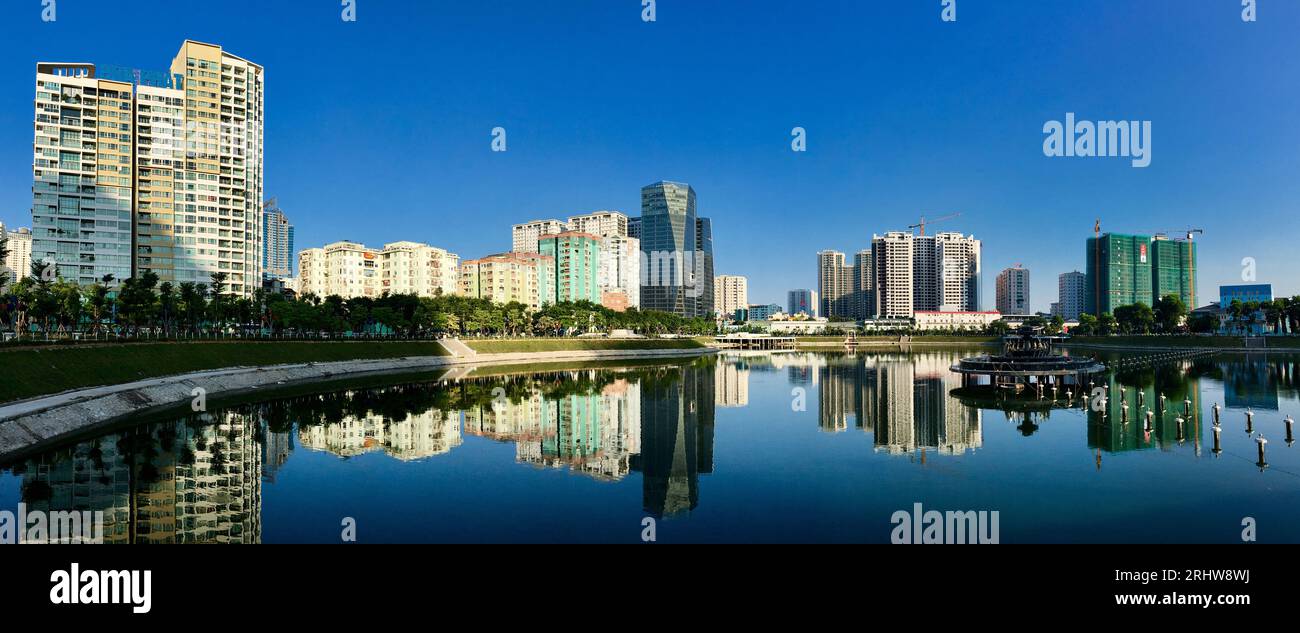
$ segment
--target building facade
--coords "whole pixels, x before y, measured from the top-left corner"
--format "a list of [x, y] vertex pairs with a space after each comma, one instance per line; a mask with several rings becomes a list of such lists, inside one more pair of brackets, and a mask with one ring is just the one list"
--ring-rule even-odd
[[937, 330], [970, 331], [983, 331], [990, 325], [1001, 318], [999, 311], [963, 312], [915, 311], [914, 318], [916, 329], [923, 331]]
[[808, 289], [797, 289], [787, 292], [787, 314], [793, 316], [801, 313], [813, 318], [819, 317], [819, 311], [818, 292]]
[[1153, 307], [1156, 300], [1170, 294], [1179, 296], [1190, 309], [1195, 306], [1196, 249], [1194, 243], [1189, 240], [1170, 239], [1164, 236], [1128, 235], [1107, 233], [1087, 240], [1087, 270], [1086, 311], [1090, 314], [1113, 313], [1116, 308], [1141, 302]]
[[1028, 269], [1018, 266], [1003, 270], [996, 279], [996, 305], [998, 313], [1010, 315], [1031, 315], [1030, 290], [1030, 274]]
[[1196, 251], [1194, 242], [1190, 240], [1172, 239], [1162, 235], [1157, 235], [1152, 239], [1151, 246], [1152, 265], [1153, 301], [1157, 301], [1169, 295], [1178, 296], [1189, 310], [1196, 307], [1197, 296], [1195, 284], [1196, 264]]
[[459, 270], [459, 293], [469, 297], [487, 299], [496, 303], [518, 302], [535, 309], [543, 305], [543, 298], [547, 296], [549, 287], [542, 285], [554, 277], [552, 257], [537, 254], [505, 253], [463, 262]]
[[627, 215], [618, 211], [599, 211], [570, 217], [565, 224], [565, 230], [593, 234], [603, 238], [608, 237], [628, 237], [628, 227], [629, 219]]
[[719, 275], [714, 278], [714, 295], [718, 311], [721, 315], [728, 316], [734, 315], [736, 310], [748, 306], [747, 278], [743, 276], [727, 275]]
[[[642, 188], [642, 214], [639, 222], [633, 223], [641, 238], [642, 261], [641, 301], [643, 309], [674, 313], [686, 317], [712, 316], [711, 296], [713, 292], [711, 224], [699, 222], [696, 212], [696, 193], [688, 184], [662, 181]], [[701, 230], [707, 231], [706, 235], [700, 235]]]
[[601, 237], [598, 263], [598, 285], [601, 296], [601, 304], [608, 308], [618, 311], [640, 307], [640, 243], [638, 239], [618, 234]]
[[311, 294], [321, 298], [336, 295], [345, 299], [361, 297], [377, 297], [381, 295], [380, 252], [357, 242], [341, 241], [319, 248], [305, 249], [299, 253], [299, 278], [300, 294]]
[[1268, 302], [1273, 300], [1273, 293], [1271, 284], [1250, 284], [1246, 285], [1236, 285], [1220, 286], [1220, 305], [1226, 309], [1236, 300], [1243, 304]]
[[1059, 274], [1058, 281], [1058, 301], [1053, 312], [1053, 316], [1060, 316], [1066, 321], [1077, 321], [1080, 314], [1084, 312], [1086, 304], [1087, 286], [1087, 278], [1085, 274], [1077, 271]]
[[913, 248], [915, 236], [908, 232], [891, 232], [881, 236], [873, 236], [873, 282], [875, 318], [894, 319], [911, 319], [914, 313], [913, 274], [915, 260]]
[[121, 280], [149, 270], [163, 282], [210, 283], [212, 273], [226, 273], [224, 293], [248, 296], [261, 285], [262, 240], [264, 75], [262, 67], [212, 45], [186, 40], [166, 73], [99, 68], [92, 64], [37, 64], [33, 204], [33, 258], [54, 263], [58, 277], [88, 285], [109, 275]]
[[294, 276], [295, 234], [294, 227], [280, 208], [276, 198], [271, 198], [263, 205], [262, 220], [262, 268], [263, 280], [286, 279]]
[[565, 230], [565, 223], [555, 219], [536, 220], [521, 224], [513, 225], [512, 230], [512, 252], [531, 253], [537, 253], [540, 239], [545, 236], [561, 233]]
[[830, 319], [853, 320], [858, 318], [854, 289], [854, 283], [856, 272], [853, 267], [846, 264], [845, 253], [833, 250], [822, 250], [817, 255], [819, 309], [820, 315]]
[[597, 304], [602, 303], [599, 282], [599, 261], [602, 238], [593, 234], [576, 232], [565, 232], [544, 236], [539, 242], [540, 254], [554, 259], [554, 276], [550, 286], [554, 293], [554, 297], [543, 297], [542, 303], [588, 301]]
[[435, 297], [457, 293], [459, 281], [459, 256], [442, 249], [419, 243], [403, 241], [387, 244], [379, 254], [379, 284], [380, 294], [412, 294], [424, 297]]
[[30, 275], [32, 259], [31, 260], [32, 236], [30, 229], [22, 228], [15, 231], [8, 230], [3, 223], [0, 223], [0, 240], [5, 240], [8, 253], [2, 262], [0, 260], [0, 276], [4, 276], [7, 283], [14, 283]]

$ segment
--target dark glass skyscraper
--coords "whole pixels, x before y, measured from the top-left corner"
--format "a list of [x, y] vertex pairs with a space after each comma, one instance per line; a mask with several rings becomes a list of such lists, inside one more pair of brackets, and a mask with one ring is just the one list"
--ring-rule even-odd
[[689, 317], [710, 316], [713, 308], [712, 230], [710, 220], [696, 216], [696, 194], [688, 184], [662, 181], [642, 188], [642, 214], [638, 223], [643, 257], [641, 297], [641, 309], [670, 312]]

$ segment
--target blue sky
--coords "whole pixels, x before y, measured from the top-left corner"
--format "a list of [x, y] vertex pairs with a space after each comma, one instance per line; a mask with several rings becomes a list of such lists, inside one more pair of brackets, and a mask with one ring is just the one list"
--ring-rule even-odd
[[[641, 22], [641, 0], [357, 0], [357, 22], [343, 23], [339, 0], [144, 0], [116, 2], [111, 12], [96, 0], [58, 0], [57, 22], [40, 21], [40, 0], [10, 0], [0, 46], [0, 222], [29, 226], [35, 62], [82, 61], [149, 69], [166, 68], [184, 38], [216, 43], [267, 68], [266, 183], [296, 225], [299, 248], [350, 238], [375, 245], [402, 239], [424, 240], [470, 258], [509, 249], [511, 223], [607, 208], [639, 213], [639, 187], [663, 179], [692, 183], [701, 214], [713, 218], [717, 272], [749, 276], [751, 302], [783, 302], [786, 289], [815, 286], [815, 252], [826, 247], [851, 252], [869, 246], [871, 234], [903, 229], [923, 215], [963, 214], [934, 228], [972, 233], [984, 240], [986, 307], [997, 271], [1020, 262], [1032, 270], [1033, 308], [1045, 310], [1056, 297], [1056, 274], [1084, 267], [1084, 242], [1099, 216], [1105, 230], [1136, 233], [1201, 228], [1200, 297], [1214, 299], [1220, 283], [1240, 283], [1242, 258], [1255, 257], [1258, 277], [1283, 294], [1300, 294], [1295, 248], [1300, 239], [1300, 1], [1259, 0], [1258, 22], [1243, 23], [1239, 0], [958, 0], [957, 23], [940, 21], [941, 0], [658, 0], [656, 23]], [[1152, 163], [1140, 170], [1123, 158], [1045, 158], [1043, 124], [1070, 112], [1085, 120], [1151, 120]], [[798, 125], [808, 131], [808, 152], [791, 152], [790, 131]], [[491, 129], [507, 128], [509, 151], [491, 153]]]

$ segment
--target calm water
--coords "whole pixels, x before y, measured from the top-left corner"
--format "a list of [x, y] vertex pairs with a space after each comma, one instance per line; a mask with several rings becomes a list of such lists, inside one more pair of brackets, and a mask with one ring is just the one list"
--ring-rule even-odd
[[[798, 353], [710, 358], [686, 364], [557, 372], [358, 389], [237, 406], [192, 417], [124, 428], [9, 465], [0, 476], [0, 508], [104, 510], [109, 542], [339, 542], [344, 517], [354, 518], [359, 542], [523, 541], [640, 542], [644, 517], [656, 517], [658, 542], [810, 541], [889, 542], [892, 514], [921, 502], [926, 510], [998, 510], [1002, 542], [1240, 542], [1242, 517], [1255, 517], [1261, 542], [1300, 542], [1300, 448], [1285, 443], [1282, 418], [1300, 415], [1300, 356], [1226, 355], [1110, 378], [1112, 398], [1106, 418], [1076, 402], [1015, 407], [994, 401], [964, 402], [951, 393], [960, 383], [947, 367], [972, 349], [827, 354]], [[1257, 466], [1256, 444], [1244, 429], [1246, 409], [1255, 411], [1254, 430], [1269, 439], [1266, 469]], [[1137, 403], [1139, 391], [1145, 406], [1157, 407], [1159, 393], [1169, 398], [1147, 433]], [[1221, 453], [1214, 453], [1211, 406], [1223, 404]], [[1185, 399], [1191, 401], [1192, 416], [1178, 430]]]

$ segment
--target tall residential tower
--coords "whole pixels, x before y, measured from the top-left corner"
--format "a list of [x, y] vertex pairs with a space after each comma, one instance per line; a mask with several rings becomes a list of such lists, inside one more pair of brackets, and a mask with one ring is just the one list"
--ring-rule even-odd
[[58, 277], [88, 285], [109, 275], [121, 280], [151, 270], [161, 281], [210, 283], [212, 273], [226, 273], [225, 293], [248, 296], [260, 286], [262, 266], [263, 134], [264, 68], [213, 45], [186, 40], [167, 71], [143, 71], [95, 66], [87, 63], [38, 63], [36, 79], [33, 207], [33, 258], [55, 264]]

